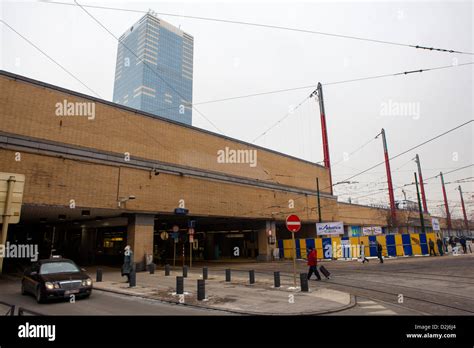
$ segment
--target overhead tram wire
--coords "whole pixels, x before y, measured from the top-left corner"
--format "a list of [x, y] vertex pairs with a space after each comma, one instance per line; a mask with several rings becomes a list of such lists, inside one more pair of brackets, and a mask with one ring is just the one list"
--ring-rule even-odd
[[[305, 29], [290, 27], [258, 23], [225, 19], [208, 17], [186, 15], [173, 13], [159, 12], [153, 11], [158, 15], [206, 21], [230, 24], [244, 25], [262, 28], [282, 30], [330, 37], [369, 42], [377, 44], [382, 44], [403, 47], [448, 53], [452, 53], [468, 55], [474, 55], [474, 53], [449, 49], [424, 46], [391, 41], [368, 38], [350, 35], [345, 35]], [[124, 11], [126, 12], [143, 13], [148, 13], [148, 11], [127, 9], [123, 8], [89, 5], [83, 5], [87, 7], [106, 10]], [[48, 4], [75, 5], [70, 3], [51, 1], [40, 1]]]
[[58, 66], [65, 72], [84, 87], [98, 97], [101, 98], [99, 94], [88, 86], [73, 74], [62, 65], [56, 61], [50, 56], [40, 48], [12, 27], [6, 22], [2, 19], [0, 17], [0, 22], [2, 23], [28, 43], [50, 60]]
[[[190, 104], [193, 109], [200, 115], [205, 119], [221, 134], [226, 134], [221, 130], [210, 120], [201, 112], [193, 105], [188, 102], [184, 96], [183, 96], [159, 74], [142, 59], [141, 58], [142, 63], [146, 66], [165, 84], [178, 95], [184, 100], [185, 100], [187, 104]], [[138, 55], [116, 36], [104, 25], [95, 17], [80, 4], [75, 0], [74, 1], [77, 6], [78, 6], [90, 17], [105, 30], [114, 38], [116, 39], [118, 43], [122, 45], [132, 54], [138, 59], [140, 59]]]
[[[469, 164], [471, 165], [464, 166], [450, 171], [442, 174], [444, 175], [444, 176], [454, 172], [468, 168], [474, 166], [474, 164]], [[412, 183], [401, 185], [394, 187], [394, 190], [411, 186], [415, 185], [414, 181]], [[375, 194], [378, 194], [388, 190], [388, 188], [380, 188], [382, 189], [377, 189], [373, 191], [369, 191], [369, 192], [373, 192], [377, 191], [379, 192]], [[439, 177], [439, 173], [438, 175], [430, 177], [431, 178], [424, 179], [424, 181], [432, 180], [433, 179]], [[358, 199], [363, 198], [367, 196], [371, 196], [371, 194], [366, 194], [368, 195], [359, 196], [355, 196], [353, 197]]]
[[[327, 86], [341, 84], [363, 81], [376, 79], [410, 74], [443, 69], [452, 68], [474, 64], [474, 62], [468, 62], [464, 63], [461, 63], [454, 65], [434, 67], [432, 68], [426, 68], [408, 71], [380, 75], [337, 81], [322, 83], [323, 86]], [[260, 92], [255, 93], [229, 97], [193, 103], [192, 105], [203, 105], [221, 102], [231, 101], [236, 100], [262, 96], [274, 94], [283, 93], [305, 89], [316, 88], [317, 84], [312, 85], [300, 86], [283, 89], [279, 89]], [[160, 109], [157, 111], [165, 111], [173, 108], [171, 107], [167, 108]]]
[[[371, 143], [377, 138], [375, 137], [373, 137], [367, 142], [362, 145], [355, 150], [348, 154], [349, 159], [352, 155], [353, 155], [359, 151], [360, 151]], [[343, 158], [335, 163], [331, 165], [332, 168], [337, 165], [344, 161], [345, 161], [344, 155]]]
[[[456, 130], [464, 126], [469, 124], [474, 121], [472, 119], [462, 124], [448, 130], [419, 144], [416, 145], [400, 153], [389, 158], [389, 160], [392, 160], [401, 156], [407, 153], [428, 143], [435, 140]], [[341, 181], [348, 181], [353, 178], [363, 174], [385, 163], [385, 161], [382, 161], [377, 164], [370, 167]], [[323, 189], [327, 189], [335, 185], [339, 183], [336, 183]]]
[[[368, 77], [337, 81], [325, 83], [321, 84], [324, 86], [342, 84], [355, 82], [389, 77], [400, 76], [405, 76], [409, 74], [425, 72], [451, 68], [470, 65], [474, 64], [474, 62], [469, 62], [465, 63], [459, 63], [461, 64], [443, 66], [406, 71], [395, 73], [390, 74], [378, 75]], [[253, 143], [263, 136], [269, 131], [275, 127], [285, 119], [291, 115], [289, 111], [285, 116], [273, 124], [267, 129], [254, 139], [252, 140], [252, 144]], [[293, 111], [300, 107], [305, 101], [313, 96], [315, 92], [312, 92], [309, 97], [305, 98], [302, 102], [301, 101]], [[297, 87], [293, 89], [287, 89], [286, 91], [301, 89], [300, 87]], [[236, 99], [237, 97], [232, 98]]]
[[[428, 143], [437, 139], [473, 122], [474, 120], [471, 120], [450, 129], [421, 143], [414, 146], [400, 153], [389, 158], [391, 160], [399, 157], [411, 151]], [[328, 189], [342, 182], [347, 181], [355, 177], [365, 173], [385, 163], [385, 161], [383, 161], [375, 165], [374, 165], [367, 169], [351, 176], [343, 180], [337, 182], [329, 186], [320, 189], [321, 193]], [[271, 208], [274, 206], [270, 206], [263, 209], [253, 210], [246, 212], [245, 215], [256, 212], [260, 212]], [[467, 166], [453, 170], [447, 173], [451, 173], [474, 165], [474, 164]], [[294, 201], [301, 199], [306, 197], [306, 195], [294, 199]], [[278, 204], [281, 205], [287, 203], [287, 200]], [[383, 191], [388, 189], [379, 189], [376, 191]], [[397, 189], [404, 186], [399, 186], [393, 189]], [[358, 199], [363, 197], [357, 197]]]
[[305, 97], [300, 103], [296, 104], [298, 105], [290, 111], [287, 112], [284, 116], [274, 123], [268, 128], [263, 132], [252, 140], [251, 143], [255, 143], [258, 140], [265, 135], [275, 127], [285, 120], [287, 118], [293, 114], [296, 110], [308, 100], [310, 99], [310, 96]]
[[[36, 45], [30, 40], [16, 30], [12, 27], [6, 22], [0, 18], [0, 21], [14, 32], [25, 41], [37, 50], [46, 57], [52, 62], [63, 70], [69, 75], [77, 81], [78, 81], [86, 88], [92, 92], [100, 99], [104, 99], [100, 94], [96, 92], [84, 83], [72, 73], [56, 60], [49, 55], [43, 50]], [[155, 137], [150, 135], [147, 131], [140, 127], [138, 127], [141, 131], [145, 133], [148, 137], [157, 143], [160, 147], [170, 153], [169, 147], [162, 143]], [[125, 111], [118, 109], [118, 113], [122, 113], [122, 116], [117, 117], [106, 120], [107, 121], [112, 121], [122, 119], [136, 126], [138, 126], [134, 123], [130, 122]], [[88, 123], [76, 124], [70, 125], [75, 128], [87, 125], [88, 126], [92, 124]], [[55, 129], [57, 128], [57, 126], [49, 128], [43, 128], [44, 131]], [[63, 125], [62, 128], [68, 127], [67, 125]], [[99, 120], [94, 122], [100, 122]]]

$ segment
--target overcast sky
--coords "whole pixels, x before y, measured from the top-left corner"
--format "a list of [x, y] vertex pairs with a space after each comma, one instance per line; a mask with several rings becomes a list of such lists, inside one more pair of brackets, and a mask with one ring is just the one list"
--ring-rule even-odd
[[[408, 71], [474, 61], [474, 56], [419, 50], [411, 48], [297, 32], [158, 15], [162, 18], [194, 36], [194, 68], [193, 103], [268, 91]], [[324, 93], [334, 182], [341, 181], [383, 160], [382, 141], [378, 138], [344, 161], [344, 153], [349, 154], [376, 136], [383, 126], [386, 130], [390, 156], [394, 155], [473, 118], [473, 66], [469, 65], [403, 76], [325, 86]], [[79, 1], [84, 4], [197, 16], [259, 23], [418, 45], [474, 52], [472, 1], [405, 2], [367, 1], [227, 1], [145, 2]], [[29, 1], [1, 1], [0, 17], [75, 75], [104, 99], [112, 100], [117, 42], [78, 7]], [[226, 135], [251, 142], [311, 93], [314, 87], [295, 91], [197, 106], [199, 110]], [[392, 176], [396, 187], [413, 181], [416, 164], [409, 160], [419, 153], [425, 178], [473, 163], [473, 123], [392, 161]], [[258, 141], [259, 145], [314, 162], [323, 161], [319, 110], [315, 100], [310, 98]], [[1, 69], [88, 94], [92, 93], [7, 28], [0, 24], [1, 53], [0, 58]], [[342, 202], [352, 196], [352, 202], [388, 204], [388, 191], [373, 191], [387, 188], [384, 167], [380, 166], [353, 179], [358, 184], [334, 186]], [[144, 14], [98, 9], [87, 9], [118, 37]], [[474, 171], [472, 167], [445, 176], [446, 183], [470, 177], [462, 186], [471, 217], [474, 209]], [[442, 199], [440, 183], [438, 178], [428, 181], [426, 189], [430, 211], [440, 216]], [[462, 216], [456, 184], [447, 184], [447, 192], [454, 218]], [[193, 111], [193, 125], [216, 132], [215, 128], [197, 113]], [[412, 186], [404, 188], [408, 199], [416, 200], [416, 189]], [[410, 113], [405, 115], [395, 109], [402, 106], [410, 107]], [[402, 189], [396, 189], [396, 199], [403, 199]]]

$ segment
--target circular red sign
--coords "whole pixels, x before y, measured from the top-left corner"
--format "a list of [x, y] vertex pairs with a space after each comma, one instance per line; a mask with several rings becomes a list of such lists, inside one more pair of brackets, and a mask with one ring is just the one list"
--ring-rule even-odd
[[298, 216], [296, 215], [291, 215], [287, 217], [286, 221], [286, 225], [287, 229], [291, 232], [297, 232], [300, 230], [301, 226], [301, 222]]

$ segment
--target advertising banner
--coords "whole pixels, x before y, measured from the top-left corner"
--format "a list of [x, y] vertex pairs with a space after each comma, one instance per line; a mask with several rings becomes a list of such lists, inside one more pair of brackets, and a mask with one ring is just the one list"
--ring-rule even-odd
[[363, 235], [378, 235], [382, 234], [382, 227], [376, 226], [372, 226], [368, 227], [363, 227], [362, 229]]
[[343, 222], [329, 222], [325, 223], [317, 223], [316, 226], [317, 235], [335, 235], [344, 234], [344, 231]]

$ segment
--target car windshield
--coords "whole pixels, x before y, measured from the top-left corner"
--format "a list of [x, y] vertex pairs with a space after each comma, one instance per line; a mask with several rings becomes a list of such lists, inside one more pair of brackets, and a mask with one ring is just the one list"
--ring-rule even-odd
[[80, 272], [80, 271], [76, 265], [72, 263], [68, 262], [53, 262], [49, 263], [41, 264], [40, 273], [42, 275], [60, 273], [67, 273]]

